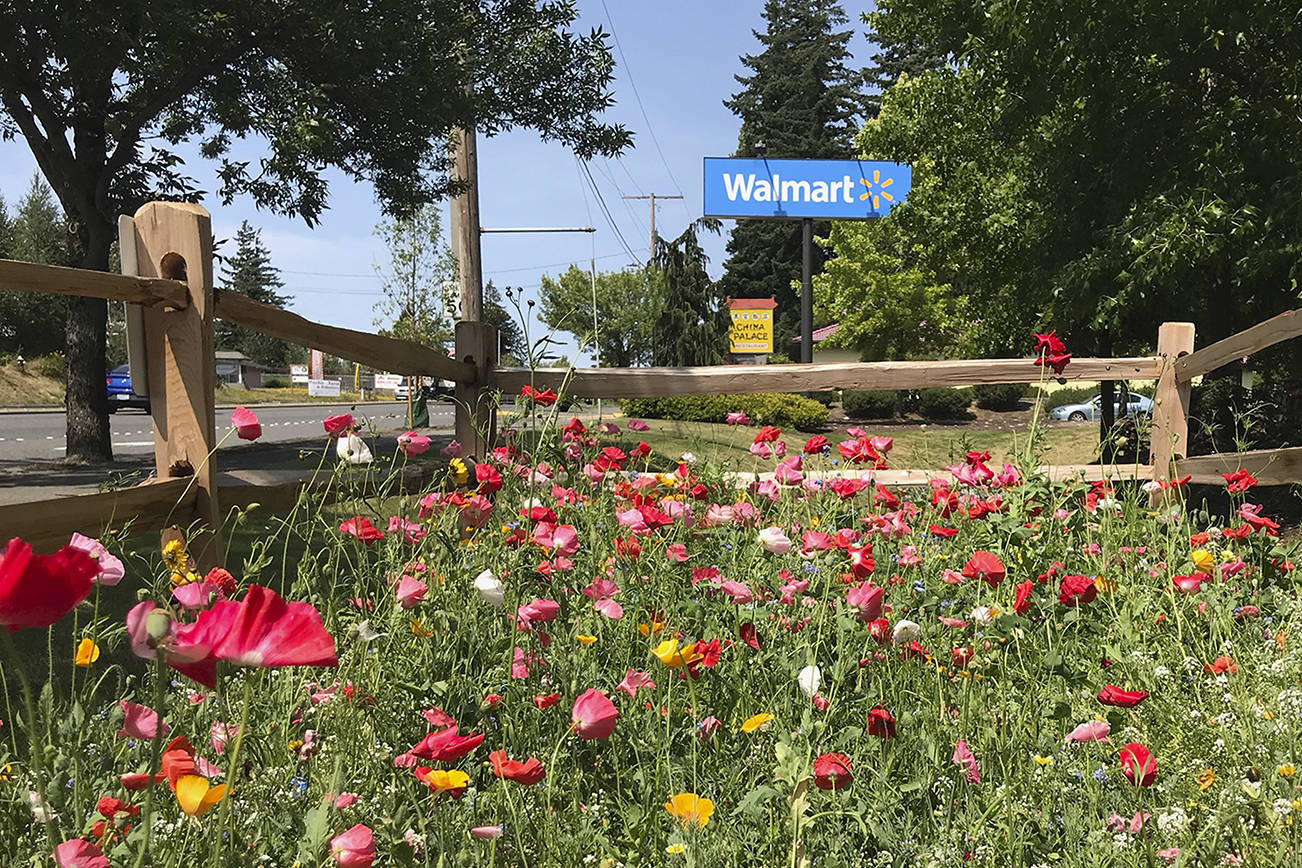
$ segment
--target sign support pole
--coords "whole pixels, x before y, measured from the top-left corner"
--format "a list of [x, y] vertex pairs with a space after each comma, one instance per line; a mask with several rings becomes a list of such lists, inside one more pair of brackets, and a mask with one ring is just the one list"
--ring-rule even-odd
[[812, 269], [812, 218], [802, 218], [802, 278], [801, 301], [801, 340], [800, 363], [812, 363], [813, 349], [812, 326], [813, 316]]

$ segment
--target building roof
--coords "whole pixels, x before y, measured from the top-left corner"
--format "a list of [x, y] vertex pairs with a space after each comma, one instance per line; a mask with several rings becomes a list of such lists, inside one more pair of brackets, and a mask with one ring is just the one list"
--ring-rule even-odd
[[767, 298], [728, 298], [727, 303], [730, 309], [772, 309], [776, 308], [776, 300], [771, 297]]
[[[839, 327], [839, 323], [834, 323], [827, 326], [817, 329], [812, 332], [812, 338], [814, 343], [818, 343], [836, 333]], [[799, 343], [802, 336], [798, 335], [793, 338], [793, 342]]]

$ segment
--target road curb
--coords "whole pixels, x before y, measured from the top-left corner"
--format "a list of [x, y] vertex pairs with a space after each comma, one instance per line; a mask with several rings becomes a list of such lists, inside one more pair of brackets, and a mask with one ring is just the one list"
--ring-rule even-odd
[[[330, 403], [321, 402], [307, 403], [269, 403], [248, 405], [232, 404], [221, 404], [214, 408], [218, 410], [226, 410], [233, 409], [239, 406], [248, 406], [252, 409], [269, 408], [278, 408], [297, 409], [327, 406], [335, 406], [346, 405], [354, 407], [361, 406], [386, 406], [405, 407], [404, 402], [392, 401], [382, 401], [350, 402], [341, 401]], [[0, 407], [0, 415], [9, 415], [43, 413], [63, 413], [65, 408], [60, 406], [34, 406]], [[452, 408], [451, 404], [438, 404], [434, 406], [445, 406]]]

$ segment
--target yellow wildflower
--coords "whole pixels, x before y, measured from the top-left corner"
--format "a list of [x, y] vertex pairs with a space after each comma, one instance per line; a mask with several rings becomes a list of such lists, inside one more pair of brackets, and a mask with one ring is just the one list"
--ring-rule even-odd
[[642, 636], [647, 637], [664, 629], [665, 622], [654, 621], [650, 624], [640, 623], [637, 629]]
[[417, 777], [433, 789], [441, 791], [460, 790], [468, 786], [469, 777], [466, 772], [458, 770], [430, 769], [423, 773], [418, 773]]
[[1033, 757], [1035, 763], [1041, 767], [1046, 767], [1052, 765], [1054, 761], [1053, 757], [1049, 756], [1037, 756], [1039, 755]]
[[675, 843], [666, 847], [666, 854], [675, 855], [685, 852], [686, 846], [680, 843]]
[[212, 787], [206, 778], [196, 775], [184, 775], [177, 781], [176, 790], [177, 801], [183, 811], [191, 817], [198, 817], [205, 813], [226, 795], [228, 785], [224, 784]]
[[580, 643], [586, 646], [594, 643], [597, 641], [597, 637], [589, 635], [579, 634], [575, 638]]
[[188, 558], [182, 541], [174, 538], [168, 541], [164, 546], [162, 552], [162, 557], [165, 563], [174, 570], [184, 569]]
[[689, 643], [680, 647], [676, 639], [667, 639], [651, 651], [663, 664], [673, 669], [689, 666], [702, 659], [703, 655], [696, 650], [696, 643]]
[[415, 635], [428, 638], [433, 637], [434, 634], [423, 626], [419, 620], [412, 618], [410, 622], [410, 626], [411, 632]]
[[75, 656], [75, 665], [83, 668], [87, 668], [92, 664], [97, 661], [100, 655], [100, 650], [97, 644], [89, 638], [82, 638], [77, 646]]
[[1094, 584], [1098, 591], [1104, 593], [1110, 593], [1115, 591], [1117, 587], [1116, 581], [1105, 579], [1102, 575], [1095, 577]]
[[9, 776], [12, 771], [11, 765], [7, 764], [0, 768], [0, 782], [9, 781]]
[[749, 734], [766, 726], [774, 719], [773, 715], [769, 713], [760, 713], [752, 716], [742, 723], [740, 728], [742, 732]]
[[1197, 571], [1210, 575], [1215, 567], [1215, 558], [1211, 553], [1204, 549], [1198, 549], [1191, 552], [1191, 558]]
[[1211, 769], [1205, 769], [1198, 775], [1197, 782], [1200, 791], [1205, 791], [1215, 782], [1215, 772]]
[[1296, 773], [1296, 769], [1294, 765], [1289, 763], [1278, 766], [1277, 771], [1280, 776], [1289, 777]]
[[704, 827], [708, 822], [714, 810], [714, 804], [710, 799], [698, 796], [694, 793], [679, 793], [665, 803], [665, 809], [672, 815], [678, 819], [684, 829], [693, 824], [698, 828]]
[[303, 747], [304, 741], [296, 739], [287, 742], [287, 750], [291, 755], [296, 753]]
[[449, 461], [449, 468], [454, 482], [459, 485], [467, 483], [469, 472], [467, 466], [459, 457], [452, 457]]

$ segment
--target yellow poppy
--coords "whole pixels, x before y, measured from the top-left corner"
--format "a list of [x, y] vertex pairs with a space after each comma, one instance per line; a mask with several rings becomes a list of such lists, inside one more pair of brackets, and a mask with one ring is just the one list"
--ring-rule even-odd
[[686, 846], [680, 843], [675, 843], [666, 847], [666, 854], [675, 855], [685, 852]]
[[594, 643], [597, 641], [597, 637], [589, 635], [577, 634], [575, 638], [580, 643], [586, 646]]
[[1104, 593], [1110, 593], [1115, 591], [1118, 584], [1114, 581], [1106, 579], [1102, 576], [1097, 576], [1094, 581], [1095, 586], [1098, 591]]
[[702, 659], [703, 655], [696, 650], [696, 643], [689, 643], [680, 647], [676, 639], [667, 639], [651, 651], [663, 664], [673, 669], [689, 666]]
[[452, 457], [449, 461], [449, 468], [454, 482], [459, 485], [467, 482], [468, 478], [468, 470], [466, 465], [460, 458]]
[[1197, 571], [1207, 574], [1211, 574], [1215, 566], [1215, 558], [1211, 553], [1204, 549], [1199, 549], [1191, 552], [1191, 558]]
[[469, 777], [466, 772], [458, 770], [431, 769], [422, 775], [418, 775], [419, 779], [435, 789], [442, 791], [463, 789], [468, 786]]
[[190, 817], [199, 817], [224, 798], [228, 789], [226, 783], [213, 787], [206, 778], [196, 775], [184, 775], [177, 780], [176, 795], [179, 806]]
[[75, 656], [75, 665], [79, 667], [86, 668], [98, 660], [100, 655], [100, 650], [97, 644], [89, 638], [82, 638], [77, 646]]
[[679, 793], [665, 803], [665, 808], [670, 814], [679, 819], [682, 827], [686, 828], [693, 824], [698, 828], [704, 827], [708, 822], [714, 810], [714, 804], [710, 799], [699, 796], [693, 793]]
[[195, 572], [191, 570], [178, 570], [174, 569], [170, 575], [170, 581], [173, 586], [180, 586], [200, 581], [200, 576]]
[[749, 734], [764, 727], [774, 719], [773, 715], [769, 713], [760, 713], [752, 716], [742, 723], [740, 728], [742, 732]]
[[428, 638], [433, 637], [434, 634], [423, 626], [419, 620], [412, 618], [410, 622], [410, 626], [411, 632], [415, 635]]
[[642, 623], [638, 625], [638, 631], [642, 636], [647, 637], [664, 629], [665, 622], [654, 621], [650, 624]]
[[1200, 791], [1205, 791], [1215, 782], [1215, 772], [1211, 769], [1205, 769], [1198, 775], [1197, 784]]

